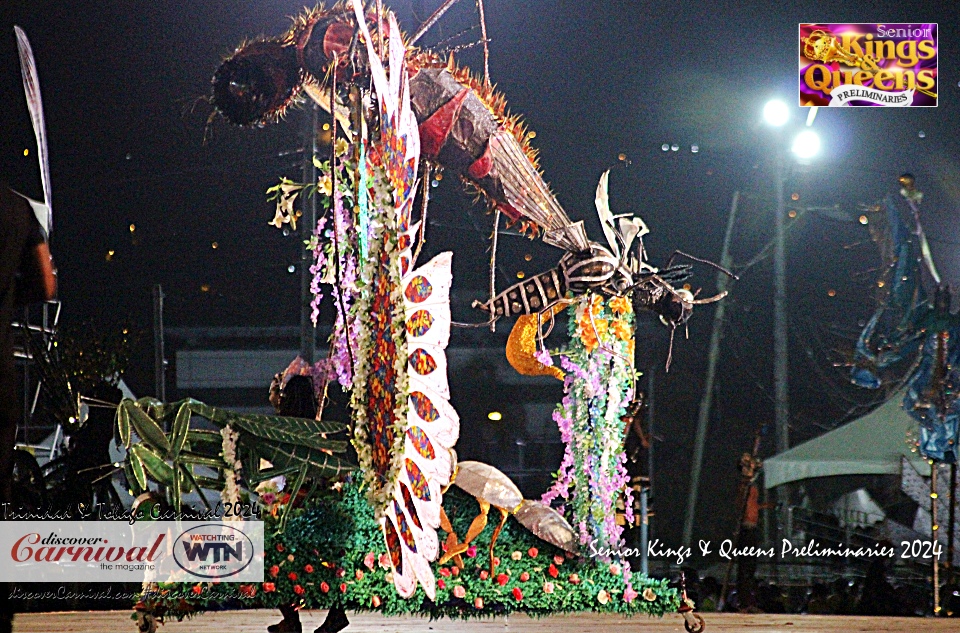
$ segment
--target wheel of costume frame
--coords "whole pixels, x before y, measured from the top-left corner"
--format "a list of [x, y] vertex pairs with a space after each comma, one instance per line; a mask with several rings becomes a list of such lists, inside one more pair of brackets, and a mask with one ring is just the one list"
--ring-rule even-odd
[[13, 456], [13, 472], [12, 476], [13, 504], [15, 508], [22, 508], [26, 510], [38, 510], [46, 506], [46, 489], [43, 474], [34, 456], [26, 450], [15, 448]]
[[690, 622], [685, 619], [684, 622], [684, 627], [688, 633], [702, 633], [705, 629], [705, 622], [702, 616], [698, 614], [694, 613], [690, 615], [696, 619], [696, 625], [691, 624]]
[[157, 633], [157, 620], [151, 613], [137, 612], [137, 625], [139, 633]]

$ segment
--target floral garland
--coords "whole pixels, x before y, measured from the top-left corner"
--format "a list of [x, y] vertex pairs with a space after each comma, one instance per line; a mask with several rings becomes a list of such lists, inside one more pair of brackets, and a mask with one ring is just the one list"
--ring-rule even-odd
[[[464, 555], [464, 567], [432, 564], [437, 580], [436, 602], [427, 600], [421, 588], [410, 600], [399, 597], [393, 586], [390, 567], [379, 524], [357, 483], [346, 483], [341, 493], [331, 496], [312, 507], [295, 510], [282, 534], [268, 528], [265, 533], [265, 582], [254, 584], [222, 583], [164, 583], [144, 598], [152, 609], [177, 619], [228, 604], [250, 608], [297, 604], [302, 608], [321, 609], [339, 606], [356, 611], [376, 611], [386, 615], [412, 614], [431, 617], [478, 618], [522, 612], [538, 616], [592, 611], [633, 615], [643, 614], [660, 616], [679, 608], [679, 595], [667, 582], [632, 573], [627, 566], [574, 557], [536, 538], [511, 517], [497, 540], [496, 553], [500, 561], [495, 575], [489, 575], [486, 553], [494, 526], [489, 524]], [[465, 534], [477, 510], [476, 501], [453, 488], [444, 497], [444, 505], [458, 534]]]
[[337, 139], [335, 148], [338, 159], [334, 163], [337, 173], [337, 186], [334, 192], [330, 160], [321, 161], [315, 156], [313, 162], [320, 175], [317, 182], [305, 185], [283, 178], [280, 183], [267, 190], [270, 199], [277, 199], [277, 213], [272, 225], [279, 227], [288, 222], [295, 228], [299, 212], [293, 212], [293, 204], [301, 192], [316, 196], [323, 213], [305, 245], [312, 253], [311, 276], [311, 318], [316, 327], [324, 294], [322, 285], [330, 285], [337, 317], [329, 339], [330, 357], [319, 361], [309, 370], [318, 389], [334, 378], [345, 388], [351, 386], [353, 375], [351, 342], [356, 338], [355, 326], [357, 319], [353, 308], [357, 294], [358, 246], [366, 237], [359, 234], [358, 225], [363, 223], [353, 216], [362, 202], [353, 199], [358, 178], [362, 187], [363, 173], [356, 169], [356, 163], [348, 159], [351, 146], [342, 139]]
[[[564, 384], [565, 396], [553, 415], [566, 448], [556, 482], [541, 500], [549, 504], [561, 498], [560, 512], [569, 514], [583, 544], [592, 543], [597, 550], [621, 549], [623, 528], [616, 523], [615, 508], [620, 494], [625, 494], [624, 503], [627, 521], [632, 524], [632, 498], [623, 450], [624, 426], [621, 418], [633, 396], [634, 317], [630, 301], [623, 297], [615, 297], [607, 301], [596, 294], [570, 307], [570, 345], [560, 355], [560, 363], [566, 374]], [[548, 355], [539, 354], [537, 359], [549, 361]]]
[[[355, 302], [356, 348], [357, 354], [351, 400], [355, 425], [353, 442], [368, 490], [368, 498], [379, 516], [392, 494], [393, 488], [403, 463], [402, 449], [406, 430], [409, 389], [406, 367], [408, 361], [405, 341], [405, 321], [399, 255], [400, 223], [396, 213], [385, 212], [372, 215], [369, 226], [368, 255], [362, 262], [358, 284], [360, 291]], [[382, 167], [371, 167], [373, 177], [369, 179], [370, 207], [376, 209], [393, 209], [392, 186]]]
[[[224, 467], [224, 486], [220, 493], [221, 499], [225, 505], [235, 506], [240, 500], [240, 489], [238, 483], [238, 472], [242, 469], [242, 464], [237, 455], [237, 443], [239, 439], [239, 433], [228, 424], [219, 431], [222, 437], [222, 452], [224, 463], [230, 466]], [[243, 521], [242, 517], [234, 516], [223, 519], [229, 521]]]

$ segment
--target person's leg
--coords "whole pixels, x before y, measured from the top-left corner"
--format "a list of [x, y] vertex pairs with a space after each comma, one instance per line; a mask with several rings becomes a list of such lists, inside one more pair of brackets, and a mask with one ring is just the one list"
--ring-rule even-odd
[[267, 628], [268, 633], [301, 633], [302, 627], [299, 616], [299, 612], [294, 605], [282, 605], [279, 609], [283, 617], [282, 621]]
[[345, 628], [350, 624], [344, 608], [339, 605], [330, 609], [324, 621], [313, 633], [337, 633]]

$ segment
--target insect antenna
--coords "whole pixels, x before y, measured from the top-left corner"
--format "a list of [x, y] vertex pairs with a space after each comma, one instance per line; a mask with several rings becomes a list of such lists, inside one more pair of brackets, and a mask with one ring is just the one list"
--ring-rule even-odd
[[720, 265], [711, 261], [693, 256], [681, 251], [675, 250], [668, 260], [667, 265], [667, 269], [671, 266], [676, 256], [680, 255], [694, 261], [708, 265], [723, 273], [734, 280], [739, 280], [738, 276]]

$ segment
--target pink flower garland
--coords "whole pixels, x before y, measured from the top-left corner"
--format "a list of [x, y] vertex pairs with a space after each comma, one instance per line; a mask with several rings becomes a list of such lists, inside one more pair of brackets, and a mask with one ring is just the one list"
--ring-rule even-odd
[[[566, 352], [560, 355], [560, 365], [566, 373], [564, 384], [565, 396], [553, 415], [566, 448], [556, 482], [542, 497], [543, 502], [549, 504], [559, 499], [572, 511], [572, 522], [578, 531], [581, 544], [596, 542], [597, 547], [619, 549], [622, 545], [623, 528], [616, 523], [614, 508], [619, 495], [623, 493], [627, 521], [633, 522], [632, 497], [626, 465], [626, 457], [622, 449], [623, 427], [620, 418], [633, 396], [629, 377], [633, 367], [628, 367], [625, 357], [627, 344], [604, 335], [601, 345], [590, 352], [577, 335], [577, 306], [571, 310], [570, 328], [571, 342]], [[632, 326], [632, 315], [617, 316], [604, 309], [604, 318], [623, 318]], [[612, 347], [618, 354], [609, 353]]]

